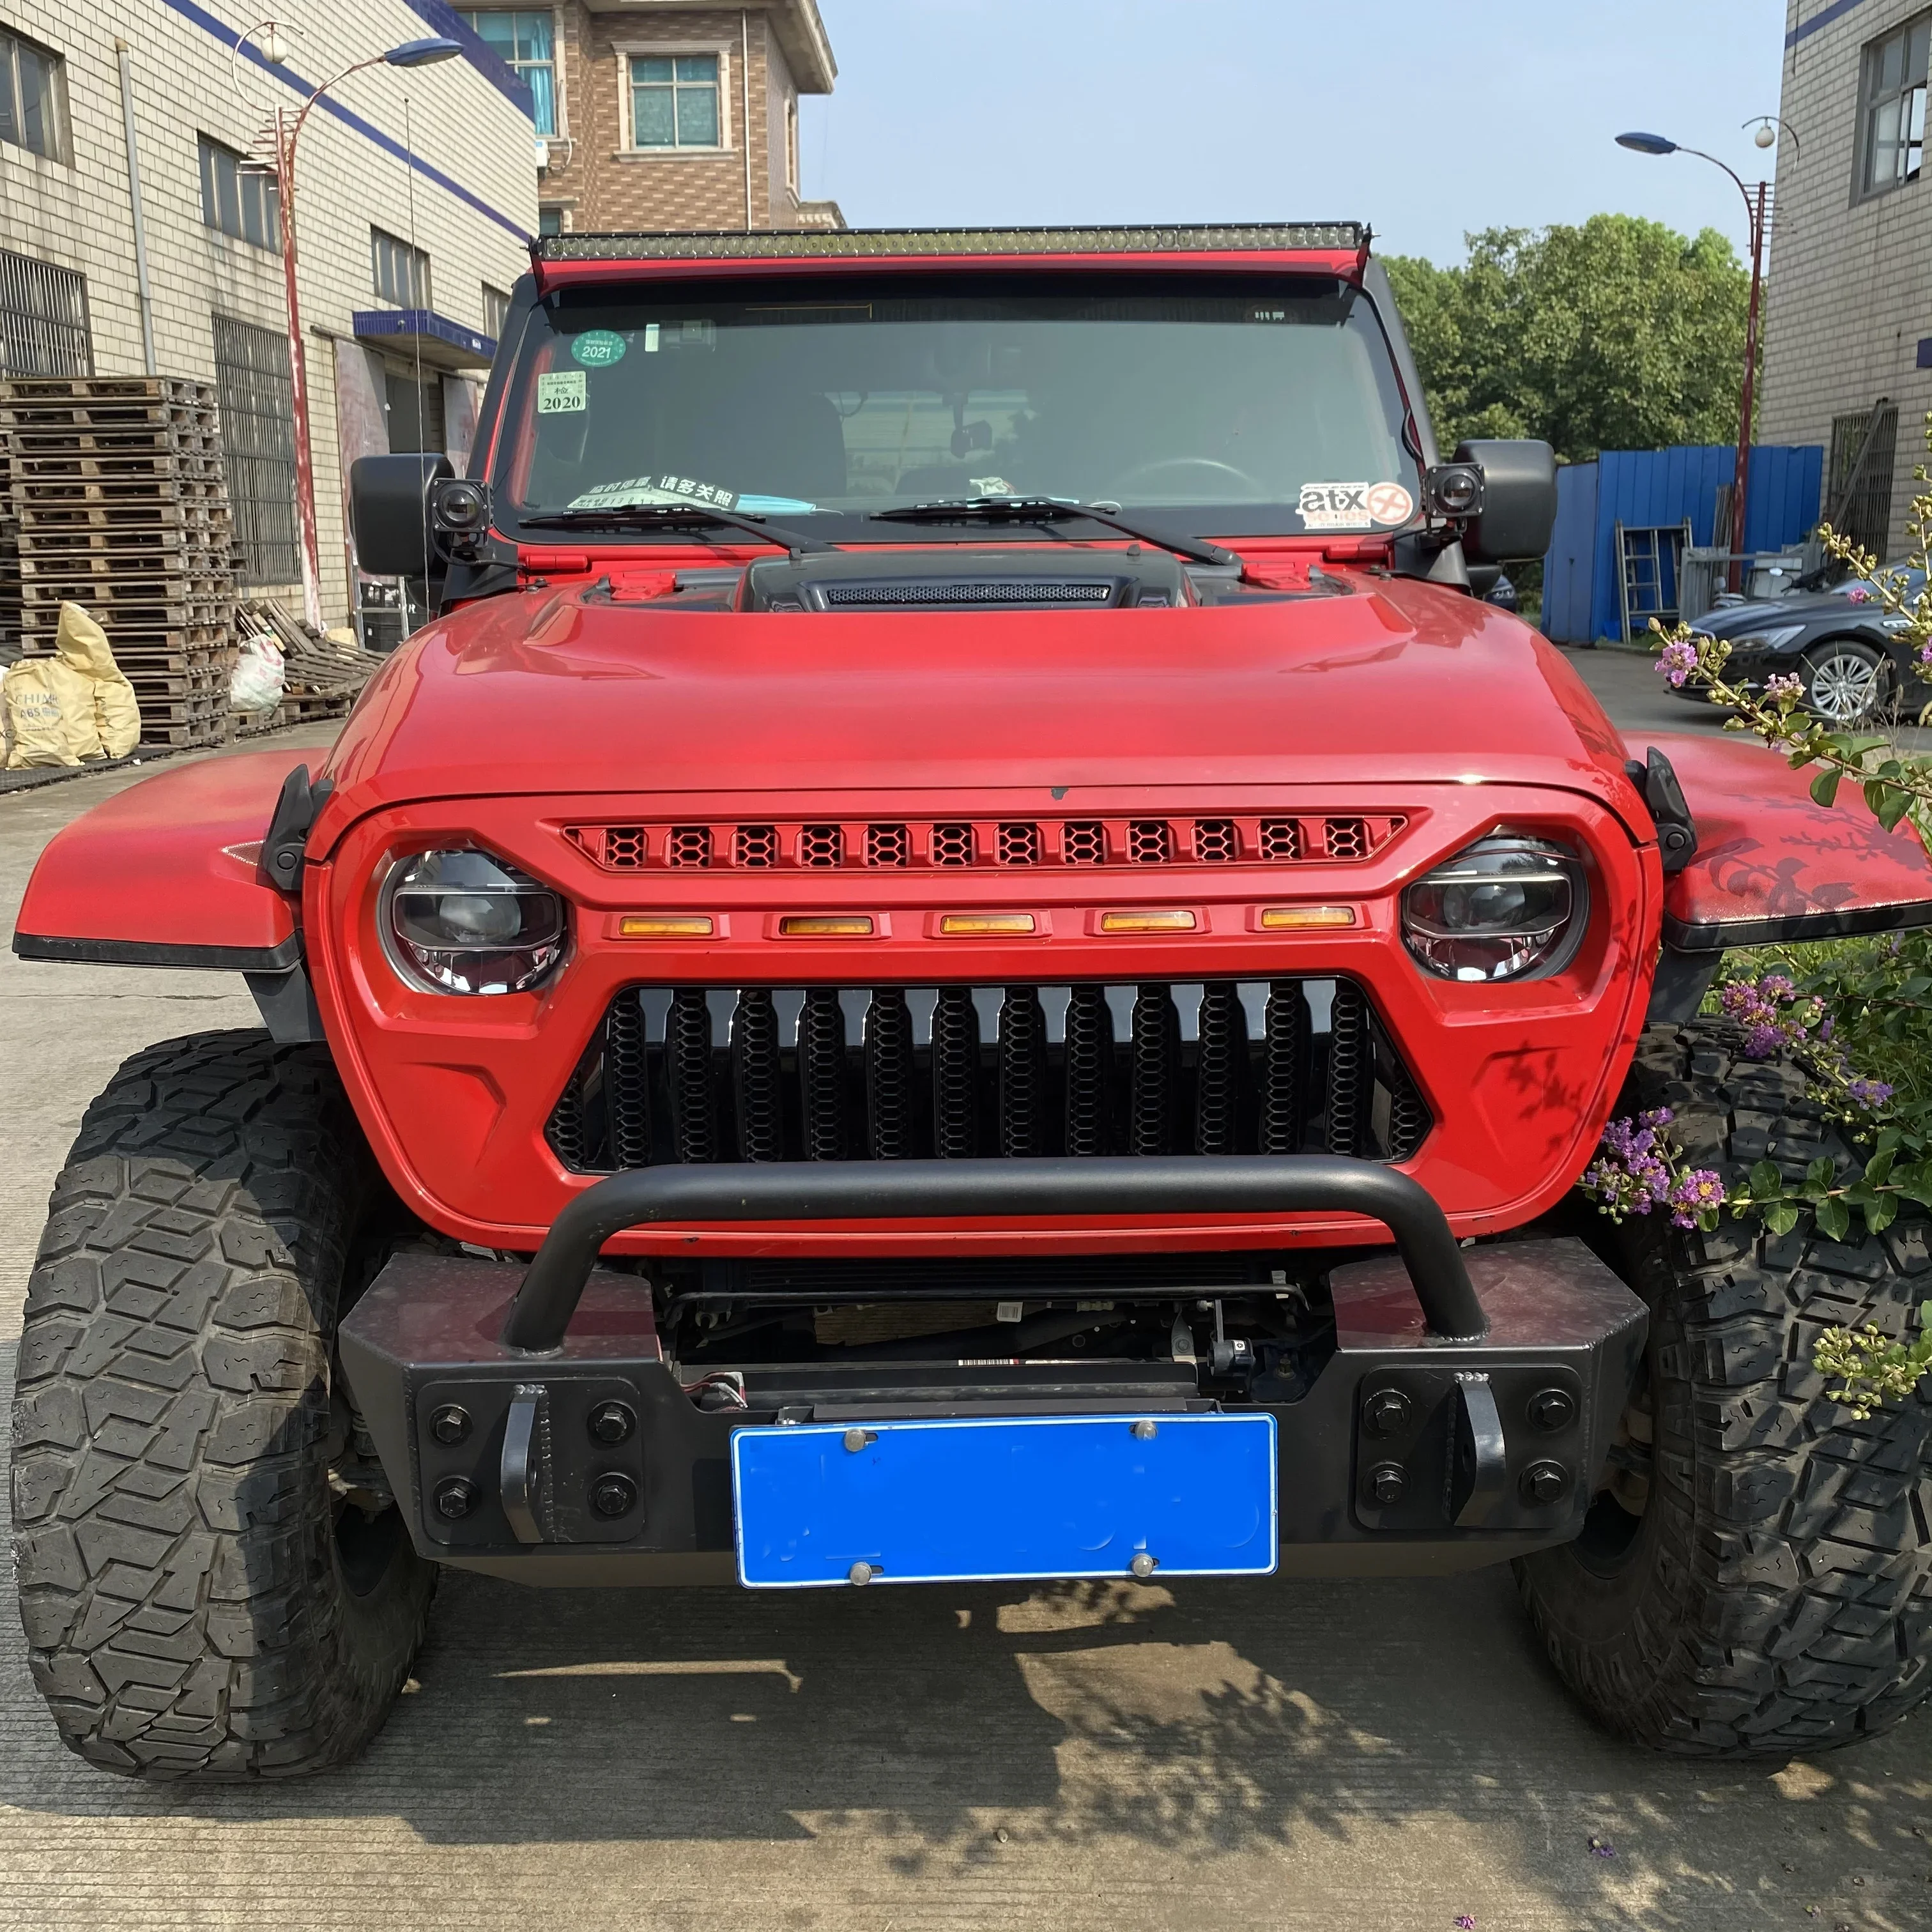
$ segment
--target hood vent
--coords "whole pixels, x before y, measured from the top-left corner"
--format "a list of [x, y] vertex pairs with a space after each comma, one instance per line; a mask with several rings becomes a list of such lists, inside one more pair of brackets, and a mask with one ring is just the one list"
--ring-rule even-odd
[[775, 613], [1174, 608], [1196, 602], [1179, 560], [1168, 552], [1139, 544], [1120, 547], [1019, 541], [990, 550], [952, 544], [896, 548], [884, 545], [755, 562], [747, 572], [740, 598], [744, 609]]

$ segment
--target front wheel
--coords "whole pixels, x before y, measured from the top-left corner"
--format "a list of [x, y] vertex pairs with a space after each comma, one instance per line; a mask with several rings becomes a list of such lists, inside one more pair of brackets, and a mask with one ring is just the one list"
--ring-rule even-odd
[[262, 1033], [196, 1035], [151, 1048], [128, 1061], [89, 1108], [54, 1193], [28, 1298], [15, 1413], [13, 1492], [20, 1603], [34, 1678], [64, 1742], [95, 1766], [150, 1780], [284, 1776], [338, 1764], [358, 1751], [382, 1724], [422, 1638], [436, 1571], [416, 1555], [365, 1436], [332, 1370], [335, 1321], [378, 1261], [397, 1214], [323, 1048], [275, 1046]]
[[1811, 648], [1801, 661], [1807, 706], [1828, 724], [1845, 728], [1864, 722], [1876, 716], [1891, 700], [1893, 681], [1890, 663], [1882, 653], [1870, 646], [1851, 639], [1832, 639]]
[[[1932, 1227], [1912, 1208], [1882, 1234], [1830, 1240], [1807, 1216], [1785, 1237], [1770, 1238], [1756, 1219], [1729, 1220], [1708, 1235], [1673, 1229], [1657, 1214], [1617, 1228], [1624, 1274], [1652, 1311], [1645, 1368], [1612, 1448], [1608, 1475], [1576, 1542], [1520, 1561], [1516, 1568], [1526, 1605], [1558, 1672], [1601, 1721], [1624, 1737], [1670, 1750], [1714, 1756], [1784, 1755], [1850, 1742], [1892, 1724], [1932, 1690], [1932, 1401], [1922, 1392], [1860, 1423], [1828, 1398], [1811, 1350], [1828, 1326], [1873, 1324], [1898, 1336], [1932, 1288]], [[1790, 1065], [1744, 1059], [1739, 1031], [1728, 1023], [1702, 1019], [1646, 1038], [1619, 1112], [1667, 1106], [1691, 1164], [1717, 1169], [1736, 1188], [1755, 1161], [1772, 1158], [1795, 1179], [1822, 1155], [1845, 1162], [1849, 1151]]]

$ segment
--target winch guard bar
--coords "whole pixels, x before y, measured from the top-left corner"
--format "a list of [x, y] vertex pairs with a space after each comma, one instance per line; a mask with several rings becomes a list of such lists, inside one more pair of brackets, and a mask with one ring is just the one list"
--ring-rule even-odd
[[526, 1274], [501, 1333], [504, 1346], [536, 1354], [559, 1347], [602, 1244], [620, 1232], [646, 1223], [1084, 1216], [1113, 1214], [1352, 1212], [1385, 1225], [1394, 1236], [1431, 1335], [1448, 1341], [1480, 1341], [1490, 1326], [1442, 1208], [1418, 1182], [1395, 1170], [1360, 1159], [1311, 1156], [1027, 1158], [996, 1162], [920, 1160], [860, 1164], [748, 1163], [647, 1168], [619, 1174], [587, 1188], [560, 1214]]

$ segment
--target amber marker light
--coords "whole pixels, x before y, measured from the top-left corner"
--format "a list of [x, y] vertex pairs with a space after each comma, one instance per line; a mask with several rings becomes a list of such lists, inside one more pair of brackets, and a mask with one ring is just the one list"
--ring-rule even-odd
[[872, 936], [874, 923], [870, 915], [792, 915], [782, 917], [778, 926], [780, 936], [800, 938], [847, 938]]
[[622, 915], [618, 922], [618, 936], [625, 938], [707, 938], [713, 935], [714, 922], [710, 915]]
[[1124, 910], [1102, 912], [1099, 926], [1102, 933], [1149, 933], [1195, 931], [1198, 923], [1196, 914], [1192, 910], [1175, 909], [1169, 910]]
[[1349, 928], [1358, 923], [1354, 908], [1343, 906], [1313, 906], [1304, 905], [1262, 908], [1259, 915], [1259, 926], [1266, 930]]
[[1004, 914], [956, 914], [941, 915], [938, 926], [941, 935], [972, 937], [1021, 936], [1033, 934], [1037, 928], [1034, 915], [1030, 913], [1010, 913]]

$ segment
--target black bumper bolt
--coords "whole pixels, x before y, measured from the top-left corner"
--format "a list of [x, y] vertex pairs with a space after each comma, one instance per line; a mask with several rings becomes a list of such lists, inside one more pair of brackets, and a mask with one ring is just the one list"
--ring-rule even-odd
[[634, 1505], [637, 1496], [636, 1486], [628, 1476], [614, 1472], [596, 1478], [590, 1493], [592, 1507], [598, 1514], [610, 1519], [622, 1516]]
[[1379, 1436], [1391, 1436], [1402, 1430], [1409, 1420], [1412, 1406], [1407, 1396], [1396, 1389], [1382, 1389], [1368, 1398], [1364, 1407], [1364, 1424], [1370, 1432]]
[[1532, 1504], [1548, 1505], [1562, 1499], [1570, 1486], [1570, 1474], [1560, 1464], [1544, 1460], [1532, 1465], [1524, 1473], [1521, 1480], [1521, 1492], [1525, 1501]]
[[[600, 1402], [590, 1410], [587, 1419], [588, 1432], [593, 1440], [606, 1446], [616, 1446], [628, 1440], [635, 1426], [634, 1413], [627, 1404], [615, 1400]], [[610, 1514], [622, 1514], [620, 1510]]]
[[438, 1513], [445, 1518], [454, 1520], [466, 1517], [475, 1508], [477, 1498], [475, 1484], [462, 1477], [448, 1477], [439, 1484], [434, 1492], [434, 1503]]
[[1540, 1432], [1553, 1433], [1567, 1426], [1574, 1416], [1575, 1403], [1567, 1390], [1553, 1388], [1544, 1389], [1531, 1397], [1527, 1407], [1528, 1418], [1532, 1426]]
[[471, 1430], [471, 1419], [466, 1411], [459, 1405], [448, 1404], [435, 1409], [430, 1420], [430, 1432], [438, 1442], [448, 1447], [459, 1444], [468, 1437]]
[[1392, 1507], [1401, 1502], [1406, 1491], [1406, 1474], [1401, 1466], [1394, 1464], [1384, 1464], [1372, 1471], [1370, 1483], [1371, 1493], [1376, 1503], [1381, 1507]]

